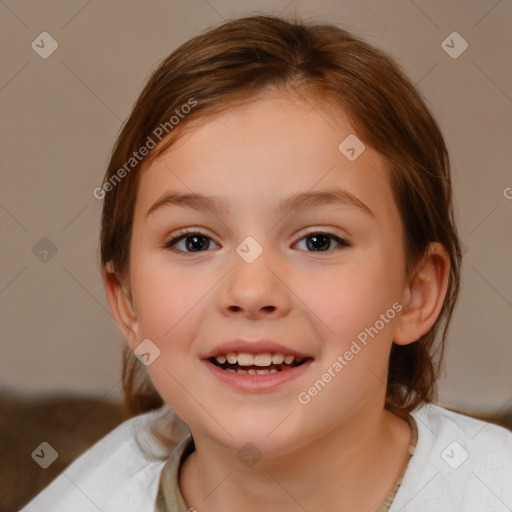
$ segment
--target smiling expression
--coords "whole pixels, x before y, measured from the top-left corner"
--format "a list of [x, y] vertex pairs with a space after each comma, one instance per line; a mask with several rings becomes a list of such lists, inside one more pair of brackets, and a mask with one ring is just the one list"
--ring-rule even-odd
[[[383, 408], [388, 357], [398, 316], [387, 324], [307, 406], [299, 403], [296, 396], [311, 386], [351, 345], [352, 341], [402, 297], [405, 285], [405, 261], [402, 223], [392, 195], [385, 159], [369, 146], [352, 162], [337, 147], [353, 130], [343, 112], [317, 108], [307, 103], [277, 95], [228, 110], [191, 130], [142, 171], [135, 209], [130, 251], [130, 283], [136, 320], [129, 342], [133, 350], [143, 339], [149, 339], [160, 349], [160, 356], [146, 369], [162, 398], [186, 421], [190, 428], [235, 449], [250, 441], [263, 451], [298, 446], [337, 428], [350, 418]], [[280, 356], [297, 356], [289, 365]]]

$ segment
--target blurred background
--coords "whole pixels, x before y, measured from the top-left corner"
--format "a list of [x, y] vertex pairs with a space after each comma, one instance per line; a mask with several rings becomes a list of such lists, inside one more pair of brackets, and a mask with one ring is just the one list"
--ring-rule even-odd
[[[20, 508], [88, 447], [123, 420], [120, 381], [122, 339], [110, 315], [99, 272], [98, 239], [102, 202], [93, 196], [93, 190], [100, 185], [116, 135], [151, 71], [176, 47], [199, 32], [228, 19], [262, 12], [318, 22], [329, 22], [353, 32], [392, 55], [421, 90], [444, 133], [452, 160], [456, 215], [463, 244], [464, 259], [461, 294], [449, 333], [445, 370], [440, 386], [440, 403], [510, 427], [512, 420], [512, 312], [512, 180], [510, 150], [512, 97], [511, 34], [512, 4], [502, 0], [463, 0], [448, 2], [437, 0], [317, 0], [313, 1], [227, 0], [157, 1], [113, 0], [1, 0], [0, 5], [0, 155], [2, 167], [0, 198], [1, 261], [0, 274], [0, 433], [1, 437], [0, 510], [7, 512]], [[47, 469], [39, 468], [30, 454], [45, 440], [58, 451], [58, 459]]]

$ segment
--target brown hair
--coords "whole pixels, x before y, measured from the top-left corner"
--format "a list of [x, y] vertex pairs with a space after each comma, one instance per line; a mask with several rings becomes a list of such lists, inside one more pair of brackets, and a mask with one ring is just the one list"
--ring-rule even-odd
[[[161, 153], [196, 120], [201, 120], [241, 102], [254, 100], [255, 96], [270, 90], [283, 91], [337, 105], [346, 113], [359, 138], [380, 153], [388, 163], [391, 187], [404, 227], [407, 278], [411, 277], [431, 241], [442, 243], [450, 256], [450, 271], [447, 295], [438, 319], [431, 330], [414, 343], [403, 346], [393, 344], [390, 356], [386, 401], [386, 407], [399, 413], [412, 410], [422, 403], [434, 400], [448, 326], [459, 290], [461, 255], [458, 237], [453, 217], [449, 157], [440, 129], [420, 94], [393, 59], [380, 50], [333, 25], [316, 25], [269, 16], [254, 16], [226, 22], [188, 41], [167, 57], [153, 73], [135, 104], [116, 142], [104, 180], [105, 185], [150, 138], [154, 139], [155, 128], [167, 122], [168, 134], [149, 155], [145, 162]], [[101, 232], [101, 264], [112, 262], [121, 283], [129, 268], [129, 251], [133, 216], [141, 165], [140, 162], [104, 195]], [[133, 415], [158, 408], [163, 402], [142, 366], [126, 345], [123, 351], [123, 389], [129, 414]], [[173, 131], [168, 121], [184, 104], [196, 104]], [[435, 343], [436, 334], [444, 322], [440, 343]]]

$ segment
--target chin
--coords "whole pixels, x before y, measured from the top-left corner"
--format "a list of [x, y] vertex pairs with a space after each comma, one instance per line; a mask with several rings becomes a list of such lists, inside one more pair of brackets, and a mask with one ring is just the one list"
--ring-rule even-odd
[[[273, 416], [266, 418], [262, 418], [255, 414], [251, 417], [229, 416], [223, 416], [224, 420], [223, 425], [227, 431], [215, 423], [207, 432], [203, 423], [200, 430], [211, 440], [218, 443], [235, 452], [239, 458], [247, 452], [261, 457], [276, 456], [291, 452], [304, 443], [303, 428], [284, 419], [287, 415]], [[190, 431], [194, 432], [193, 426]]]

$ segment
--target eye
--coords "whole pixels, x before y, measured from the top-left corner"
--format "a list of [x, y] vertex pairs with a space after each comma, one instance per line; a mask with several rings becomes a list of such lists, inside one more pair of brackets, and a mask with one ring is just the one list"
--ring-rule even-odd
[[302, 242], [304, 239], [306, 242], [306, 247], [309, 252], [326, 252], [330, 249], [332, 244], [333, 239], [337, 245], [344, 247], [349, 247], [350, 245], [347, 241], [331, 233], [323, 232], [313, 232], [300, 239], [298, 243]]
[[[199, 231], [190, 230], [182, 233], [177, 236], [172, 238], [165, 243], [164, 248], [187, 254], [207, 251], [210, 247], [212, 241], [216, 245], [210, 237]], [[332, 249], [332, 241], [340, 247], [349, 247], [350, 245], [347, 241], [331, 233], [323, 232], [312, 232], [299, 240], [296, 244], [300, 244], [302, 241], [306, 241], [306, 250], [309, 252], [326, 252]]]
[[173, 250], [179, 252], [187, 253], [204, 252], [210, 247], [210, 242], [215, 243], [212, 239], [200, 232], [191, 230], [183, 233], [171, 239], [165, 243], [164, 248]]

